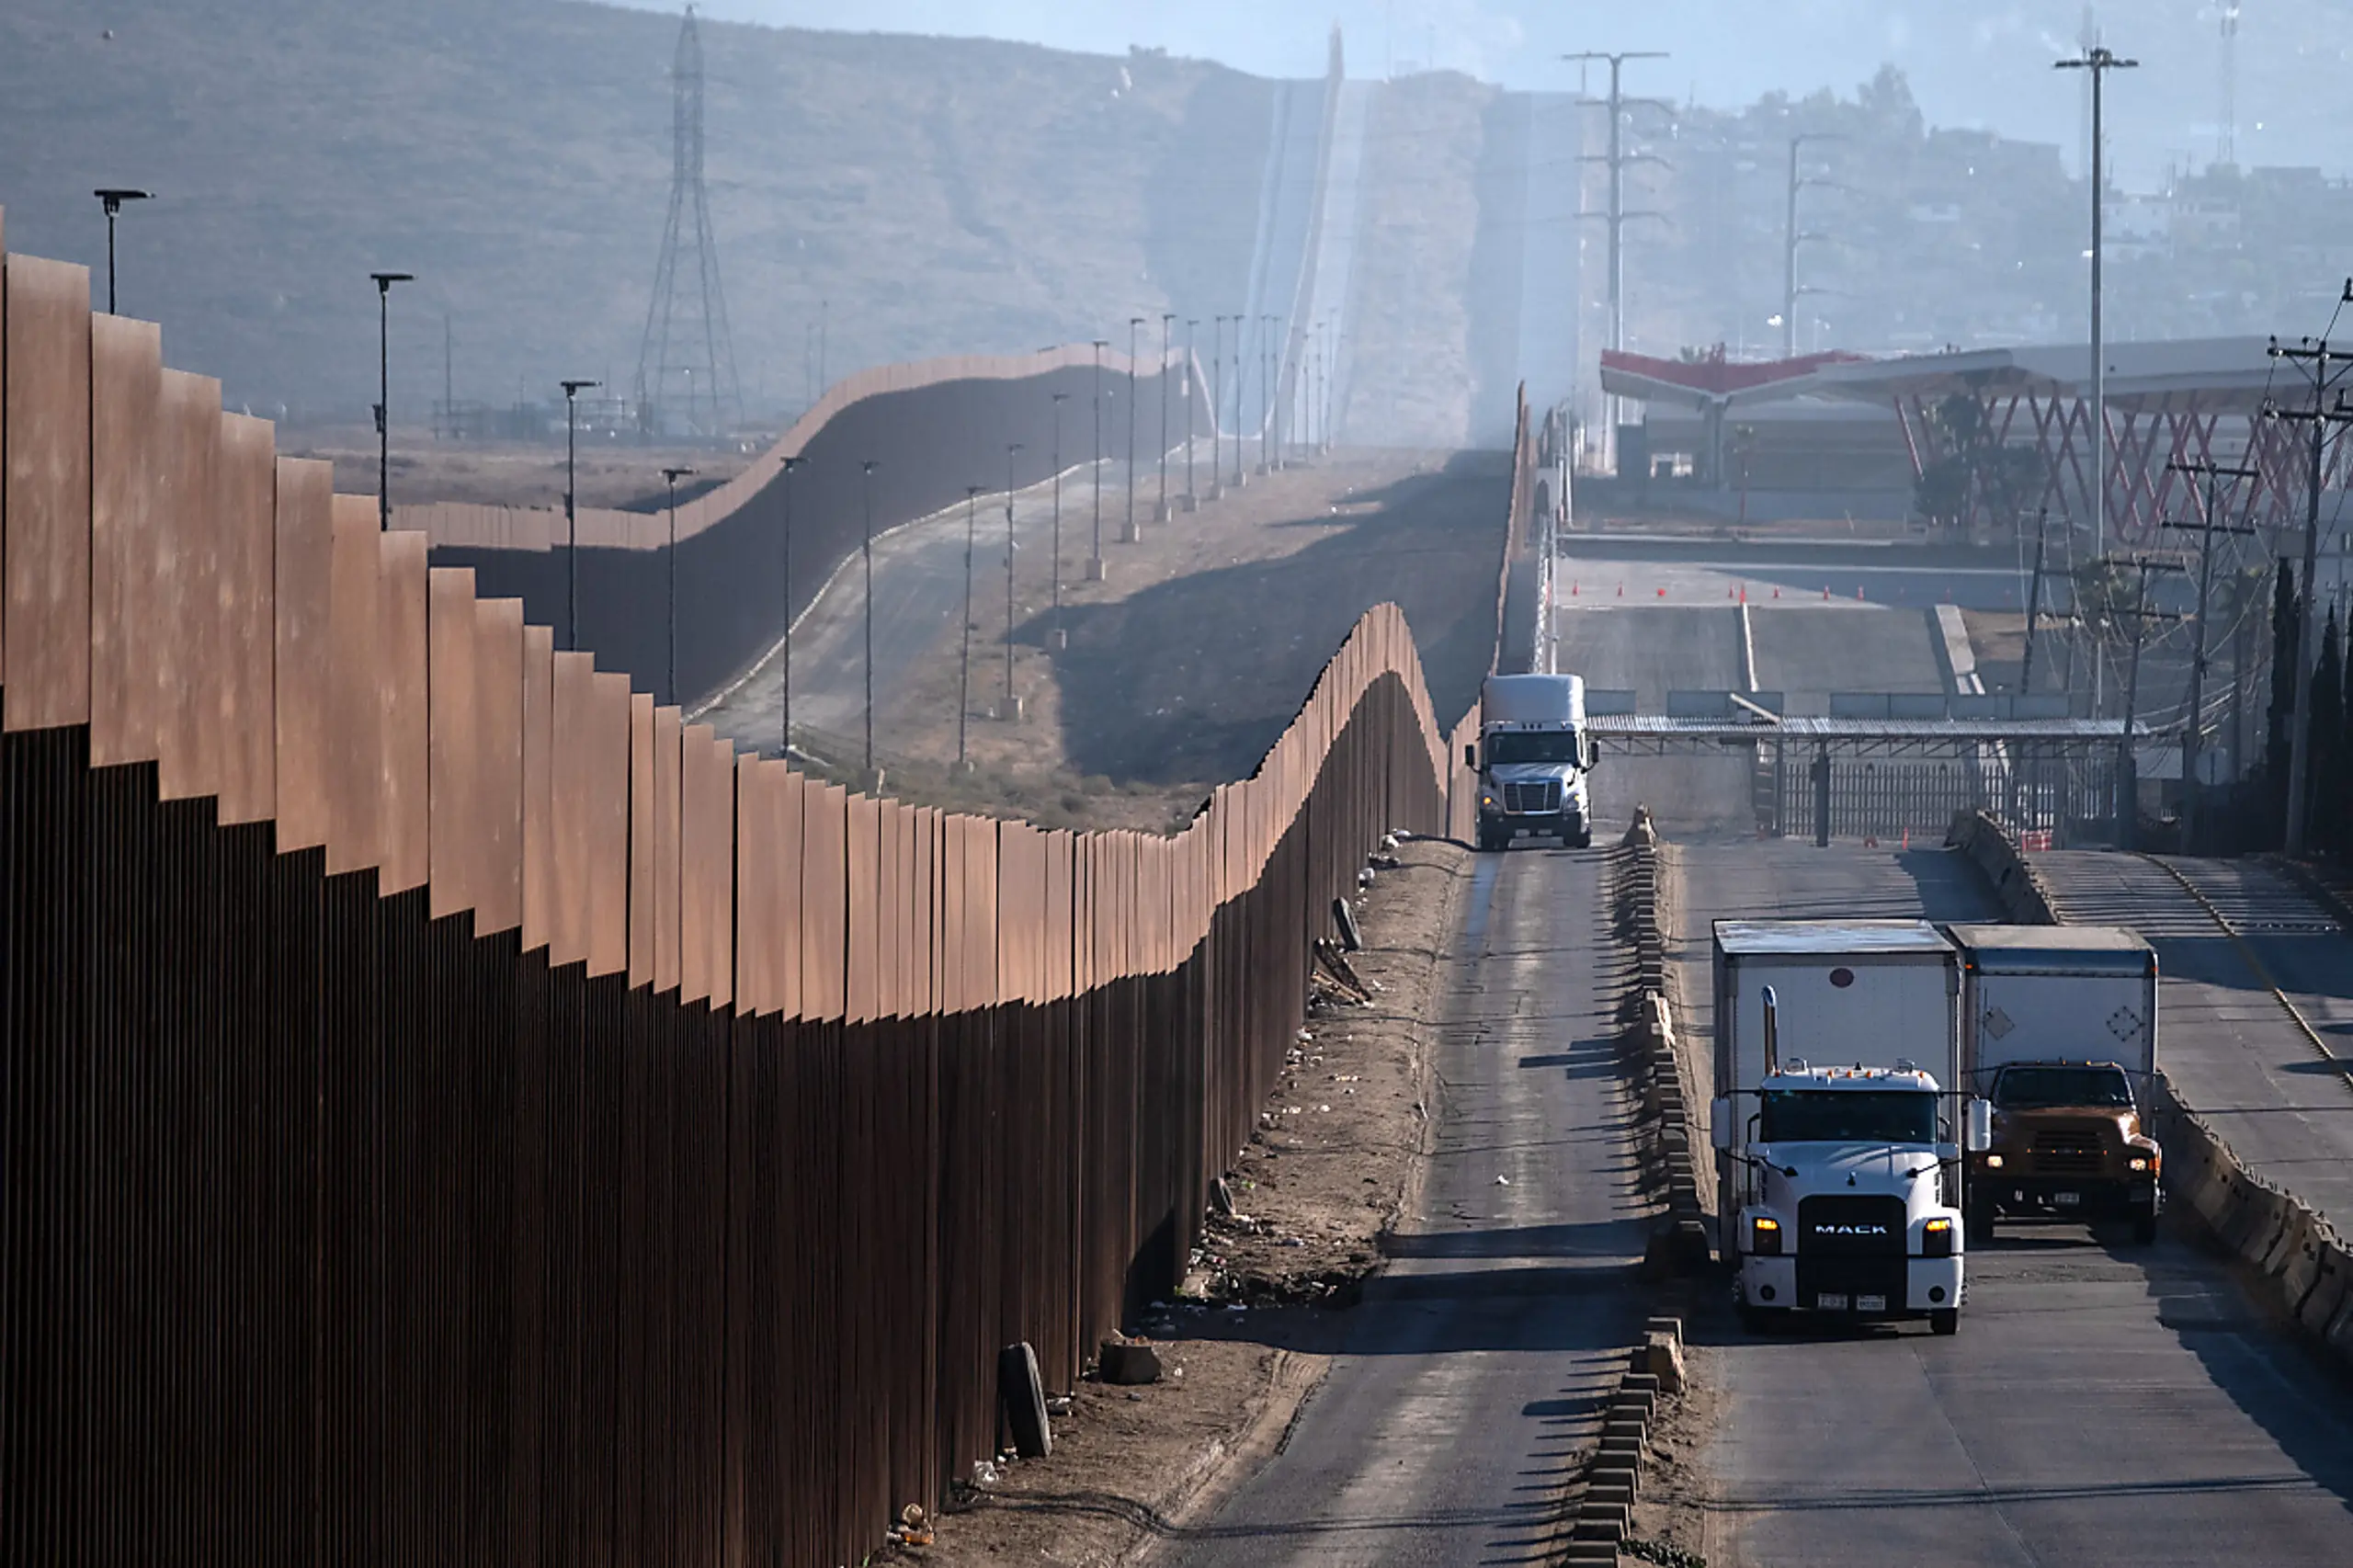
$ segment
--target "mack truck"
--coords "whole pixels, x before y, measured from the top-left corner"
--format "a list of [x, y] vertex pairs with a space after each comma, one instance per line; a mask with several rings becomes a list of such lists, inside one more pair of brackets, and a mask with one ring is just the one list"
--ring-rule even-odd
[[1851, 1321], [1926, 1319], [1936, 1335], [1957, 1334], [1965, 1296], [1964, 1153], [1984, 1147], [1990, 1135], [1990, 1107], [1961, 1093], [1958, 950], [1936, 926], [1921, 921], [1717, 921], [1713, 926], [1716, 1098], [1711, 1108], [1711, 1141], [1717, 1153], [1722, 1242], [1743, 1324], [1758, 1333], [1800, 1312]]
[[1465, 764], [1479, 775], [1478, 849], [1502, 851], [1519, 839], [1551, 837], [1574, 849], [1591, 846], [1592, 824], [1586, 778], [1595, 756], [1586, 722], [1584, 681], [1573, 675], [1533, 674], [1487, 676], [1482, 687], [1480, 741], [1466, 749]]
[[1993, 1107], [1989, 1145], [1970, 1155], [1965, 1204], [1972, 1238], [1984, 1240], [2004, 1218], [2127, 1221], [2137, 1244], [2154, 1242], [2162, 1202], [2162, 1150], [2146, 1131], [2145, 1112], [2156, 1066], [2158, 971], [2155, 952], [2138, 934], [2120, 927], [1952, 924], [1945, 929], [1961, 955], [1963, 1067], [1971, 1089]]

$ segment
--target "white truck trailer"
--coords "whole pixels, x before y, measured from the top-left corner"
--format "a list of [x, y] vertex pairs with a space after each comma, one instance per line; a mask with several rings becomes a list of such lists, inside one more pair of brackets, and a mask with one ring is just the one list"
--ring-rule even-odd
[[1571, 675], [1533, 674], [1487, 676], [1482, 687], [1481, 737], [1465, 760], [1479, 775], [1478, 848], [1502, 850], [1521, 838], [1553, 837], [1571, 848], [1590, 847], [1592, 823], [1586, 778], [1594, 760], [1594, 744], [1586, 729], [1584, 679]]
[[1718, 921], [1714, 927], [1715, 1081], [1711, 1132], [1718, 1155], [1722, 1242], [1744, 1323], [1761, 1329], [1784, 1312], [1807, 1312], [1869, 1319], [1927, 1317], [1937, 1334], [1955, 1334], [1964, 1299], [1963, 1152], [1988, 1137], [1989, 1108], [1961, 1093], [1959, 951], [1933, 925], [1913, 921]]
[[2159, 978], [2155, 952], [2138, 934], [2120, 927], [1955, 924], [1946, 928], [1962, 958], [1961, 1013], [1963, 1067], [1971, 1092], [1992, 1102], [1991, 1143], [1970, 1157], [1966, 1206], [1972, 1235], [1983, 1239], [2003, 1216], [2128, 1221], [2138, 1242], [2153, 1241], [2161, 1205], [2161, 1150], [2144, 1129], [2156, 1062]]

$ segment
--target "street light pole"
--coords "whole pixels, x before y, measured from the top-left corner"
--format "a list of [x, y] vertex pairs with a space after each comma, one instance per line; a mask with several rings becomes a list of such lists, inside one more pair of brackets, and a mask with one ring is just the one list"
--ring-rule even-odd
[[964, 594], [962, 623], [960, 629], [960, 699], [957, 732], [958, 739], [957, 766], [960, 770], [967, 767], [967, 724], [969, 714], [969, 688], [973, 562], [976, 525], [976, 496], [986, 487], [968, 484], [967, 537], [964, 557]]
[[1198, 369], [1196, 349], [1198, 319], [1187, 319], [1187, 353], [1182, 383], [1187, 400], [1186, 435], [1187, 438], [1185, 510], [1189, 513], [1198, 510], [1199, 500], [1195, 488], [1194, 460], [1196, 425], [1192, 410], [1192, 383]]
[[863, 525], [864, 714], [864, 770], [868, 782], [872, 783], [875, 768], [874, 736], [873, 584], [872, 571], [873, 515], [871, 476], [880, 464], [869, 459], [861, 462]]
[[669, 704], [682, 707], [678, 691], [676, 648], [677, 628], [676, 594], [677, 574], [676, 486], [678, 479], [693, 475], [697, 472], [689, 467], [665, 467], [661, 471], [667, 489], [668, 539], [667, 560], [667, 687]]
[[[377, 272], [370, 275], [380, 291], [380, 396], [375, 407], [375, 420], [380, 438], [380, 530], [389, 530], [390, 511], [388, 481], [389, 460], [388, 331], [389, 294], [393, 284], [414, 280], [412, 275], [397, 272]], [[109, 230], [110, 314], [112, 304], [112, 226]]]
[[2103, 118], [2103, 81], [2108, 71], [2138, 68], [2139, 61], [2119, 57], [2103, 46], [2091, 46], [2079, 57], [2054, 62], [2054, 69], [2089, 71], [2092, 98], [2090, 176], [2092, 210], [2091, 222], [2090, 320], [2092, 371], [2093, 536], [2092, 553], [2095, 560], [2104, 557], [2108, 490], [2104, 334], [2102, 291], [2104, 179]]
[[1108, 340], [1092, 340], [1095, 356], [1095, 372], [1092, 386], [1094, 426], [1092, 551], [1086, 574], [1086, 581], [1102, 581], [1105, 576], [1105, 565], [1101, 545], [1102, 520], [1101, 501], [1102, 426], [1101, 423], [1102, 375], [1102, 352], [1108, 346]]
[[1171, 337], [1173, 324], [1176, 318], [1173, 312], [1164, 312], [1161, 319], [1163, 326], [1163, 349], [1157, 377], [1160, 432], [1159, 448], [1159, 494], [1154, 521], [1165, 523], [1171, 518], [1167, 483], [1168, 380], [1172, 344]]
[[1052, 526], [1051, 607], [1052, 636], [1057, 651], [1066, 646], [1066, 635], [1063, 628], [1061, 586], [1062, 555], [1062, 406], [1071, 394], [1056, 392], [1050, 395], [1052, 407]]
[[1607, 62], [1609, 72], [1609, 88], [1606, 105], [1609, 120], [1606, 153], [1600, 155], [1608, 166], [1608, 207], [1604, 215], [1608, 226], [1607, 291], [1609, 348], [1616, 352], [1624, 348], [1623, 276], [1623, 228], [1627, 217], [1623, 203], [1623, 170], [1628, 160], [1622, 149], [1622, 121], [1625, 105], [1621, 88], [1622, 66], [1631, 60], [1667, 58], [1665, 51], [1581, 51], [1562, 56], [1566, 62]]
[[1272, 472], [1269, 436], [1272, 422], [1271, 397], [1272, 330], [1276, 318], [1264, 313], [1259, 317], [1258, 368], [1261, 373], [1261, 460], [1257, 472], [1266, 474]]
[[560, 383], [565, 396], [567, 418], [567, 450], [565, 495], [567, 590], [566, 646], [568, 651], [578, 651], [578, 589], [576, 521], [576, 398], [579, 392], [597, 387], [602, 383], [593, 380], [566, 380]]
[[116, 232], [118, 217], [123, 202], [152, 199], [153, 192], [127, 187], [99, 187], [92, 193], [102, 202], [108, 233], [108, 314], [117, 314], [116, 275]]
[[1223, 328], [1229, 317], [1219, 313], [1213, 319], [1212, 376], [1206, 401], [1211, 414], [1212, 443], [1211, 481], [1208, 496], [1212, 501], [1221, 499], [1223, 494], [1222, 415], [1222, 369]]
[[784, 628], [781, 653], [782, 674], [780, 695], [780, 757], [790, 758], [792, 658], [792, 636], [794, 629], [792, 552], [792, 474], [809, 460], [804, 457], [790, 456], [783, 459], [782, 522], [782, 562]]
[[1138, 330], [1145, 324], [1145, 317], [1131, 317], [1129, 323], [1131, 332], [1128, 373], [1130, 397], [1128, 406], [1128, 437], [1126, 453], [1126, 518], [1121, 538], [1122, 542], [1138, 542], [1140, 538], [1135, 513], [1137, 474], [1135, 467], [1137, 385], [1136, 364]]
[[1015, 585], [1015, 495], [1016, 486], [1015, 460], [1024, 449], [1020, 442], [1007, 445], [1007, 477], [1006, 497], [1006, 622], [1005, 650], [1006, 685], [1002, 718], [1009, 722], [1018, 716], [1015, 705], [1014, 682]]

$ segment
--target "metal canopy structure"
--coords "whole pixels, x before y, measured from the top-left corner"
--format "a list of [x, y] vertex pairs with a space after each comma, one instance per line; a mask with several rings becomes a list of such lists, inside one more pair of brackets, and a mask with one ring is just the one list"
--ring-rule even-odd
[[[2053, 519], [2087, 526], [2092, 513], [2091, 355], [2086, 344], [1994, 348], [1893, 358], [1714, 367], [1604, 356], [1602, 386], [1617, 395], [1680, 406], [1712, 406], [1718, 414], [1737, 403], [1795, 398], [1836, 399], [1891, 408], [1900, 422], [1915, 478], [1951, 453], [1949, 424], [1939, 413], [1956, 396], [1972, 403], [1981, 443], [2030, 448], [2042, 459], [2043, 483], [2029, 508], [2047, 508]], [[2109, 344], [2106, 396], [2108, 518], [2118, 539], [2140, 544], [2154, 540], [2160, 520], [2195, 509], [2192, 482], [2172, 465], [2242, 460], [2259, 474], [2234, 506], [2260, 527], [2299, 528], [2309, 481], [2309, 445], [2304, 434], [2262, 415], [2267, 397], [2294, 403], [2304, 383], [2279, 371], [2263, 336]], [[2324, 488], [2353, 487], [2353, 437], [2339, 431], [2327, 451]], [[1968, 520], [2009, 523], [2016, 518], [1974, 517]]]
[[[1934, 719], [1867, 719], [1793, 715], [1772, 723], [1761, 720], [1628, 714], [1588, 718], [1588, 728], [1598, 744], [1621, 755], [1652, 756], [1710, 751], [1724, 745], [1769, 743], [1853, 752], [1915, 755], [1993, 746], [2031, 746], [2040, 750], [2103, 747], [2111, 753], [2126, 737], [2122, 720], [1956, 718]], [[2130, 731], [2136, 744], [2170, 733], [2136, 721]]]

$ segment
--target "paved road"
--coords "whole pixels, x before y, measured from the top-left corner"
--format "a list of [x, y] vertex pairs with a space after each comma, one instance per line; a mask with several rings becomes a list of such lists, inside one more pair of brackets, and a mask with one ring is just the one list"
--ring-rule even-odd
[[1937, 693], [1946, 689], [1932, 634], [1930, 611], [1867, 606], [1859, 612], [1824, 614], [1820, 608], [1751, 604], [1751, 639], [1757, 687], [1784, 692], [1790, 714], [1826, 715], [1831, 690]]
[[[1745, 690], [1738, 617], [1734, 608], [1567, 608], [1556, 613], [1556, 668], [1583, 676], [1590, 687], [1633, 689], [1642, 710], [1663, 713], [1669, 690]], [[1597, 824], [1604, 834], [1623, 827], [1638, 803], [1675, 801], [1679, 822], [1723, 832], [1753, 832], [1752, 766], [1745, 755], [1659, 758], [1605, 756], [1591, 779]]]
[[[1704, 1456], [1716, 1483], [1707, 1560], [1717, 1565], [2109, 1565], [2353, 1562], [2353, 1426], [2341, 1380], [2258, 1318], [2213, 1253], [2169, 1231], [2153, 1249], [2119, 1245], [2081, 1227], [2014, 1228], [1971, 1254], [1971, 1298], [1959, 1337], [1938, 1340], [1917, 1329], [1747, 1339], [1721, 1302], [1690, 1326], [1724, 1392], [1717, 1435]], [[1937, 852], [1899, 855], [1776, 844], [1680, 846], [1681, 978], [1687, 999], [1705, 997], [1708, 921], [1720, 915], [1920, 915], [1940, 919], [1995, 917], [1984, 888], [1958, 858]], [[2181, 1020], [2167, 1019], [2168, 1048], [2184, 1043]], [[1692, 1026], [1705, 1028], [1704, 1004], [1687, 1009]]]
[[[2159, 1059], [2184, 1101], [2208, 1117], [2234, 1153], [2256, 1172], [2303, 1197], [2344, 1229], [2353, 1231], [2353, 1092], [2343, 1069], [2331, 1067], [2288, 1016], [2240, 949], [2159, 863], [2136, 856], [2075, 850], [2037, 856], [2064, 917], [2076, 923], [2130, 925], [2157, 947], [2162, 979]], [[2175, 860], [2245, 938], [2247, 948], [2336, 1055], [2353, 1058], [2353, 941], [2295, 886], [2263, 866], [2243, 861]]]
[[1625, 540], [1596, 540], [1572, 546], [1559, 563], [1562, 595], [1584, 602], [1625, 602], [1671, 606], [1722, 605], [1745, 597], [1753, 607], [1811, 605], [1880, 606], [1916, 610], [1947, 600], [1971, 608], [2024, 610], [2028, 574], [2015, 566], [1972, 557], [1970, 562], [1903, 555], [1860, 544], [1844, 552], [1807, 552], [1809, 559], [1792, 560], [1790, 551], [1725, 550], [1712, 552], [1687, 548], [1647, 550]]
[[1597, 1413], [1643, 1318], [1642, 1297], [1628, 1286], [1647, 1233], [1647, 1206], [1635, 1191], [1610, 1017], [1625, 977], [1606, 926], [1598, 853], [1525, 851], [1481, 858], [1453, 962], [1456, 982], [1438, 1042], [1436, 1144], [1417, 1208], [1398, 1229], [1388, 1267], [1350, 1313], [1315, 1318], [1339, 1357], [1279, 1455], [1216, 1515], [1155, 1559], [1198, 1568], [1269, 1565], [1537, 1563], [1550, 1562], [1553, 1497], [1575, 1450], [1597, 1435]]

